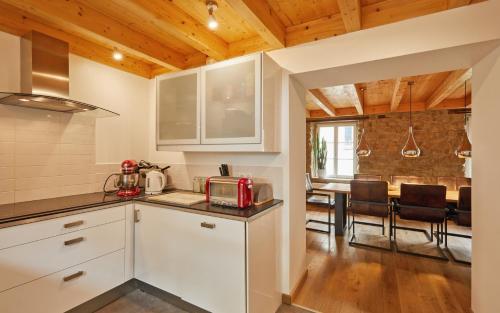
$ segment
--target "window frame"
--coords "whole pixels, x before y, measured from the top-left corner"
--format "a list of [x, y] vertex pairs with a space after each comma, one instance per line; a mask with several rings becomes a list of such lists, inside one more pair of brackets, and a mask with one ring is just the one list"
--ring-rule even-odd
[[[334, 173], [333, 175], [328, 173], [327, 174], [326, 178], [331, 179], [352, 179], [357, 171], [358, 159], [356, 154], [356, 150], [358, 138], [357, 121], [353, 121], [351, 122], [334, 122], [324, 123], [318, 124], [317, 128], [318, 136], [321, 128], [325, 128], [332, 127], [334, 128], [334, 154], [333, 161]], [[353, 173], [351, 176], [347, 175], [338, 175], [338, 156], [339, 132], [337, 131], [338, 127], [342, 127], [343, 126], [354, 126], [353, 135]]]

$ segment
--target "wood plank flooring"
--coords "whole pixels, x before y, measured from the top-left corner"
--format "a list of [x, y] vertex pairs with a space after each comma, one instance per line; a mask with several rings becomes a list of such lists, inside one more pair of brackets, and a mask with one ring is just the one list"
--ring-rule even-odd
[[[470, 267], [453, 262], [447, 262], [386, 251], [353, 247], [348, 245], [349, 236], [340, 237], [308, 231], [307, 236], [308, 278], [298, 291], [294, 302], [299, 305], [326, 313], [435, 313], [470, 313], [470, 294]], [[435, 248], [435, 243], [425, 245], [427, 240], [424, 234], [398, 230], [398, 242], [400, 246], [404, 243], [414, 246], [424, 244], [422, 248], [428, 252]], [[384, 242], [387, 238], [381, 236], [380, 229], [357, 225], [356, 230], [359, 240], [364, 240]], [[470, 254], [470, 240], [452, 238], [453, 245], [462, 251], [464, 255]], [[325, 219], [325, 213], [312, 209], [307, 214], [319, 219]], [[450, 223], [449, 231], [468, 233], [467, 229], [455, 227]], [[405, 226], [430, 226], [407, 223]], [[310, 226], [323, 227], [318, 224], [308, 224]], [[398, 220], [398, 225], [405, 223]], [[362, 237], [362, 233], [370, 234]]]

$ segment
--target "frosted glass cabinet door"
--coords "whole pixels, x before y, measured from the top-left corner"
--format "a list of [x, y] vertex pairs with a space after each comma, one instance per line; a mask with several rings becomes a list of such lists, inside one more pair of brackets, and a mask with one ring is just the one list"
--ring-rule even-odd
[[261, 143], [261, 54], [254, 54], [249, 56], [205, 66], [202, 70], [202, 116], [201, 121], [202, 137], [201, 144], [238, 144]]
[[157, 144], [161, 145], [196, 144], [200, 144], [200, 131], [199, 127], [200, 123], [200, 101], [199, 92], [200, 88], [199, 69], [185, 71], [178, 73], [162, 75], [157, 78]]

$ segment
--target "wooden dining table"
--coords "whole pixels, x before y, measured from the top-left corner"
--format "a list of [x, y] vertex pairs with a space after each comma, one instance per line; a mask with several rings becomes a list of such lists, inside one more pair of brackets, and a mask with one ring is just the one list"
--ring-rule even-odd
[[[348, 196], [351, 192], [349, 183], [312, 183], [315, 190], [330, 192], [334, 193], [335, 205], [335, 235], [343, 236], [344, 235], [347, 219], [347, 206]], [[389, 198], [395, 199], [400, 197], [401, 193], [400, 188], [397, 186], [389, 185], [388, 192]], [[458, 203], [458, 191], [449, 190], [446, 194], [446, 198], [447, 202], [454, 203]]]

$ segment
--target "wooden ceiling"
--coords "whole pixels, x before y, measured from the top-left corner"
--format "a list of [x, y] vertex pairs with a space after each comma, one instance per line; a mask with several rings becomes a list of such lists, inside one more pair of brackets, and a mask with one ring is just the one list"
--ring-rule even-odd
[[[198, 66], [206, 63], [207, 59], [220, 60], [257, 51], [281, 48], [326, 38], [475, 3], [484, 0], [217, 0], [219, 9], [214, 14], [220, 26], [213, 32], [206, 26], [208, 15], [205, 0], [20, 0], [0, 0], [0, 30], [20, 36], [32, 30], [39, 31], [68, 42], [72, 53], [145, 77], [150, 78], [161, 73]], [[111, 58], [113, 50], [118, 50], [125, 55], [124, 60], [116, 61]]]
[[[456, 109], [464, 107], [464, 96], [465, 88], [463, 84], [467, 84], [467, 104], [470, 105], [471, 86], [470, 82], [472, 73], [472, 69], [460, 69], [460, 70], [384, 80], [323, 88], [310, 90], [306, 98], [307, 103], [306, 108], [312, 118], [317, 118], [366, 114], [382, 114], [392, 112], [405, 112], [409, 110], [410, 98], [409, 86], [408, 82], [413, 82], [412, 91], [412, 109], [416, 111], [443, 109]], [[364, 107], [363, 104], [363, 89], [364, 93]]]

